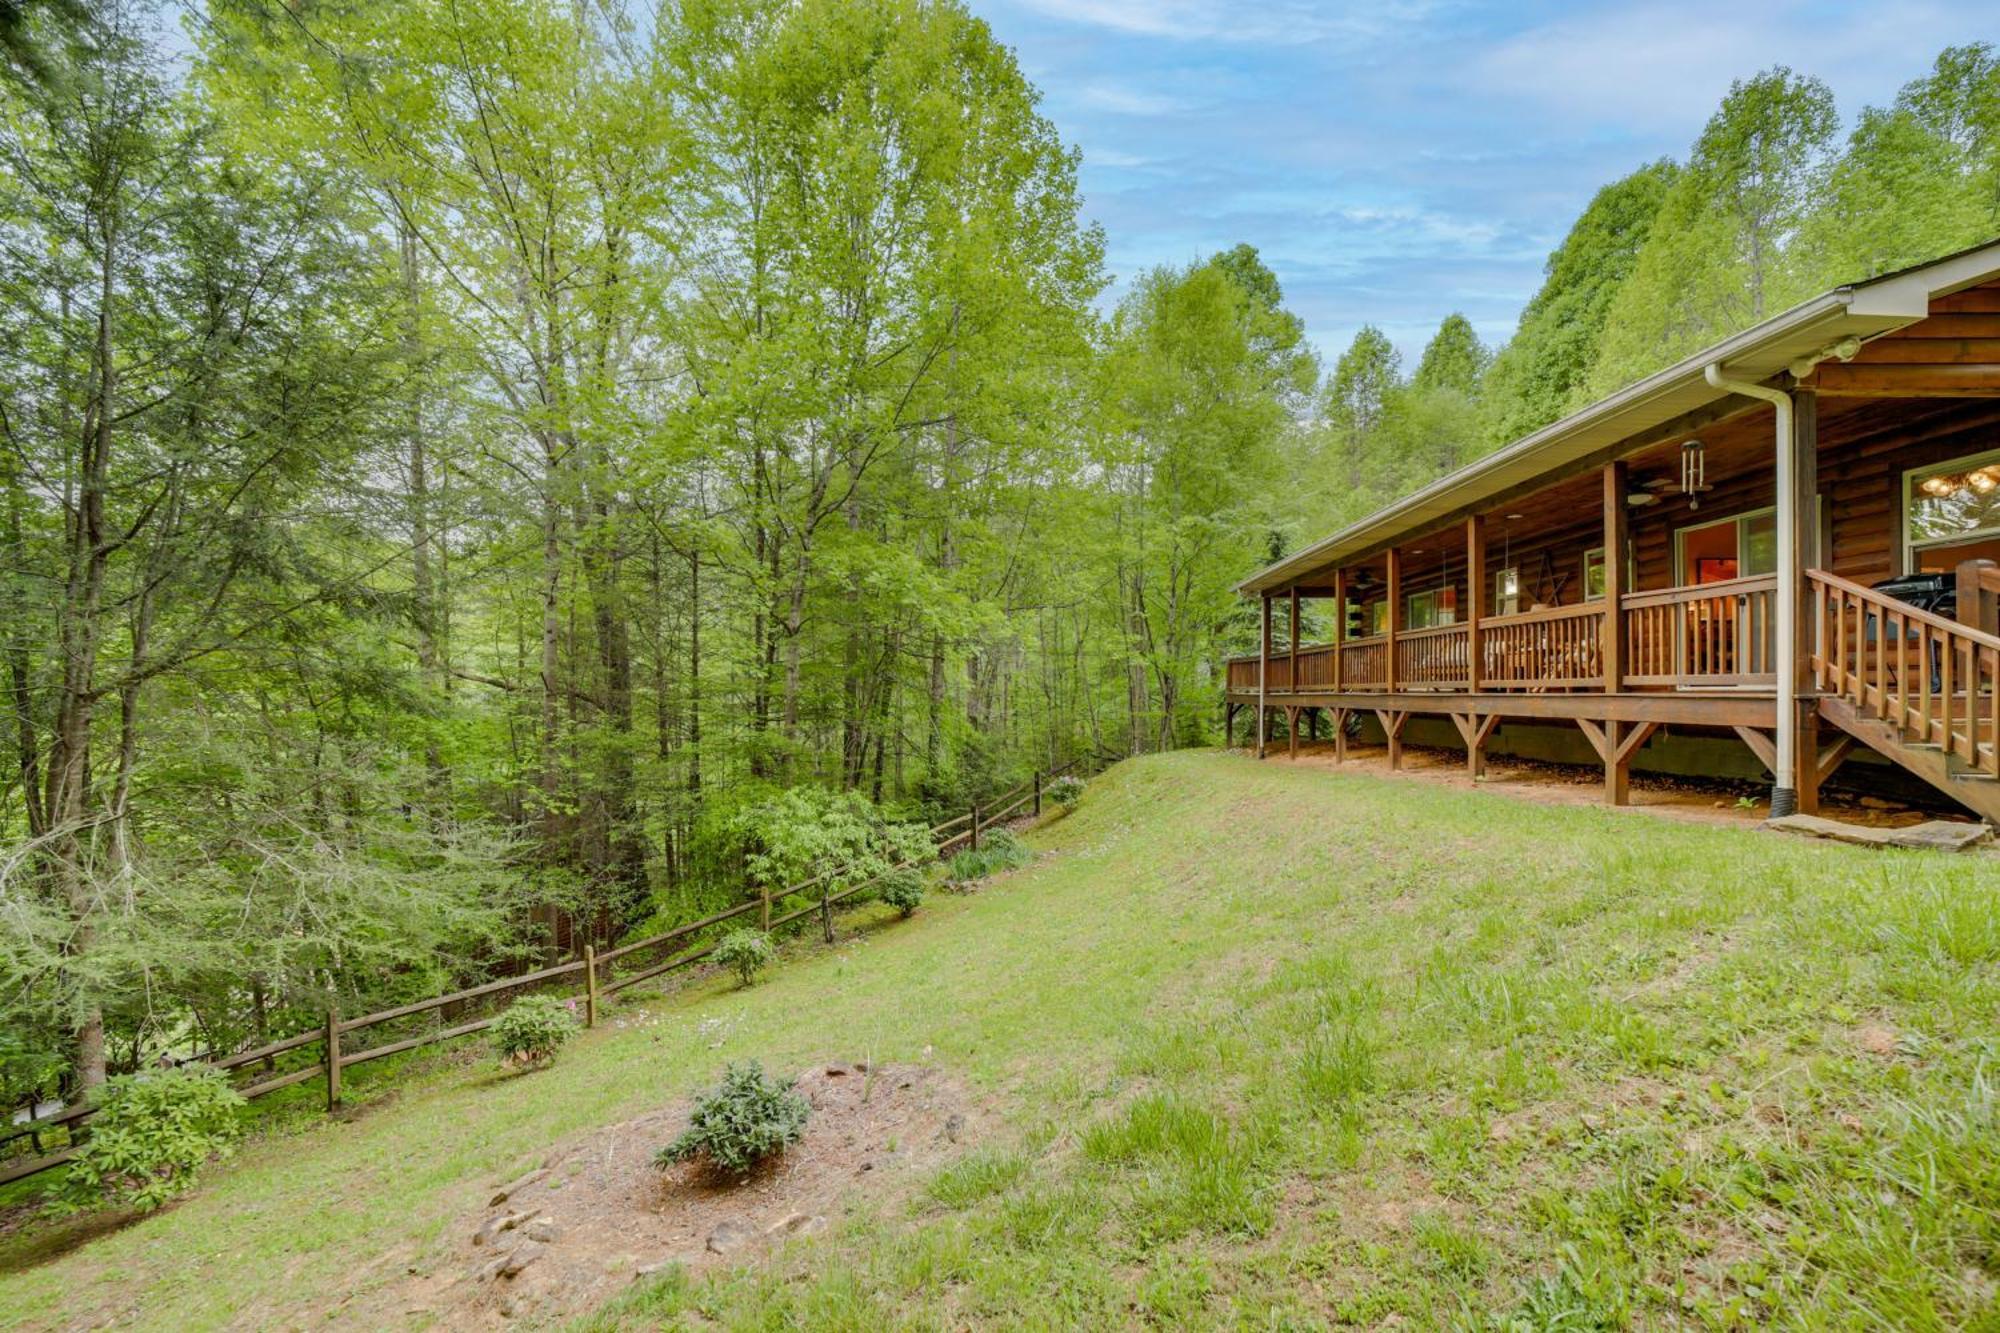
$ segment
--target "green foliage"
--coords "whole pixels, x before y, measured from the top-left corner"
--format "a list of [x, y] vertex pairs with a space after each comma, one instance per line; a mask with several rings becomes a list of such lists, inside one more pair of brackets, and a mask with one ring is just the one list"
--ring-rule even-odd
[[245, 1104], [220, 1072], [200, 1065], [113, 1077], [95, 1093], [96, 1114], [88, 1122], [88, 1135], [71, 1162], [51, 1206], [58, 1211], [76, 1211], [97, 1206], [128, 1206], [143, 1212], [153, 1211], [194, 1184], [200, 1170], [210, 1159], [231, 1153], [240, 1131], [238, 1113]]
[[893, 907], [906, 919], [913, 915], [923, 899], [926, 881], [923, 872], [913, 867], [908, 867], [890, 873], [878, 889], [881, 900]]
[[553, 1061], [562, 1047], [578, 1031], [578, 1021], [569, 1002], [547, 995], [530, 995], [517, 998], [495, 1022], [492, 1029], [495, 1045], [504, 1063], [537, 1068]]
[[754, 981], [757, 973], [770, 964], [776, 957], [776, 948], [769, 936], [760, 930], [748, 929], [736, 929], [724, 936], [717, 944], [712, 955], [715, 962], [734, 971], [741, 985], [748, 986]]
[[659, 1167], [701, 1158], [719, 1172], [738, 1176], [803, 1138], [811, 1107], [795, 1089], [795, 1081], [769, 1078], [757, 1060], [729, 1064], [719, 1085], [697, 1097], [688, 1128], [655, 1156]]
[[978, 849], [967, 847], [954, 854], [947, 864], [948, 878], [959, 882], [971, 882], [1025, 865], [1032, 860], [1032, 853], [1008, 829], [996, 828], [982, 833]]
[[1067, 811], [1072, 810], [1081, 802], [1086, 785], [1082, 779], [1072, 774], [1065, 774], [1048, 782], [1043, 790], [1044, 799]]

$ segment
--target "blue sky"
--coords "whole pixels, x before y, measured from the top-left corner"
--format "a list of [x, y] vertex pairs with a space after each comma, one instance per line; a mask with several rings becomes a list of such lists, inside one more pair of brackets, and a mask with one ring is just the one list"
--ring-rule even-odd
[[2000, 7], [1983, 4], [1706, 0], [1614, 5], [1405, 0], [1358, 4], [1281, 0], [970, 0], [1019, 58], [1065, 138], [1083, 149], [1087, 212], [1107, 230], [1109, 266], [1119, 280], [1152, 265], [1185, 262], [1244, 240], [1258, 247], [1329, 362], [1365, 322], [1384, 328], [1411, 360], [1444, 315], [1462, 310], [1490, 343], [1504, 340], [1539, 281], [1542, 263], [1596, 187], [1659, 155], [1682, 157], [1732, 80], [1781, 62], [1830, 84], [1847, 123], [1863, 105], [1885, 103], [1947, 44], [2000, 38]]

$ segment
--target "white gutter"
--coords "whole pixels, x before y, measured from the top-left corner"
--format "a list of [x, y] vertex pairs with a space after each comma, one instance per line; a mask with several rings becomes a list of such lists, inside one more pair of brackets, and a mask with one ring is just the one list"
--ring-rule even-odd
[[1772, 403], [1775, 418], [1777, 583], [1776, 602], [1776, 734], [1774, 783], [1771, 800], [1771, 817], [1776, 818], [1796, 813], [1795, 781], [1798, 720], [1796, 702], [1796, 656], [1799, 597], [1802, 580], [1796, 531], [1797, 509], [1793, 403], [1790, 394], [1755, 383], [1727, 378], [1719, 361], [1706, 365], [1703, 378], [1713, 388]]

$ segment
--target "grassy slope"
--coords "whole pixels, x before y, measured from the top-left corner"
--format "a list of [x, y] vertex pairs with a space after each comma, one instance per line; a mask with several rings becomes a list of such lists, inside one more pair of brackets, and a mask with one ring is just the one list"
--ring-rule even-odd
[[[509, 1082], [461, 1070], [356, 1121], [256, 1143], [183, 1206], [0, 1281], [0, 1327], [101, 1310], [180, 1327], [334, 1310], [349, 1285], [391, 1282], [451, 1243], [490, 1185], [568, 1134], [681, 1096], [733, 1056], [929, 1058], [969, 1075], [1006, 1107], [1015, 1134], [943, 1174], [916, 1210], [866, 1213], [760, 1267], [690, 1285], [669, 1274], [591, 1322], [645, 1328], [696, 1311], [735, 1326], [869, 1327], [974, 1322], [1312, 1325], [1347, 1322], [1581, 1327], [1688, 1322], [1920, 1328], [1993, 1320], [2000, 1247], [2000, 1129], [1984, 1070], [2000, 1012], [2000, 861], [1872, 853], [1767, 836], [1190, 752], [1121, 766], [1034, 842], [1057, 855], [970, 898], [934, 900], [914, 920], [787, 963], [769, 982], [742, 994], [714, 985], [652, 1005], [655, 1023], [594, 1034], [552, 1072]], [[695, 1025], [719, 1016], [734, 1024], [717, 1050]]]

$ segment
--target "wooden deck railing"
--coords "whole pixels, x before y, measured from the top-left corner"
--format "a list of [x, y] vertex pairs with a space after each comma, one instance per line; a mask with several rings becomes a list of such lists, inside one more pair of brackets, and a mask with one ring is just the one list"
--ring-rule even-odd
[[1341, 677], [1343, 689], [1350, 691], [1382, 690], [1388, 686], [1387, 636], [1371, 636], [1347, 641], [1341, 645]]
[[[709, 957], [716, 945], [698, 938], [708, 928], [755, 912], [767, 932], [817, 914], [827, 942], [833, 939], [832, 908], [874, 887], [885, 875], [908, 867], [908, 862], [853, 884], [841, 882], [852, 867], [835, 867], [799, 884], [769, 889], [739, 904], [658, 934], [599, 953], [586, 947], [585, 957], [352, 1018], [330, 1013], [323, 1024], [285, 1038], [205, 1062], [225, 1072], [267, 1063], [266, 1076], [238, 1087], [239, 1095], [252, 1100], [310, 1080], [324, 1079], [330, 1109], [340, 1101], [341, 1073], [358, 1065], [487, 1029], [499, 1018], [497, 1012], [464, 1022], [450, 1023], [467, 1006], [493, 1001], [508, 993], [578, 978], [585, 1026], [594, 1026], [600, 998]], [[1049, 770], [929, 830], [937, 855], [943, 856], [965, 841], [976, 849], [982, 831], [1030, 809], [1040, 814], [1044, 782], [1099, 760], [1094, 753]], [[97, 1107], [86, 1103], [46, 1117], [14, 1123], [0, 1132], [0, 1145], [60, 1129], [72, 1131], [95, 1113]], [[0, 1164], [0, 1185], [63, 1165], [73, 1156], [73, 1148]], [[347, 1039], [356, 1033], [435, 1013], [434, 1024], [409, 1035], [396, 1035], [361, 1049], [351, 1049]], [[280, 1072], [270, 1072], [267, 1061], [315, 1045], [320, 1047], [316, 1062]], [[772, 917], [772, 905], [816, 891], [818, 896], [797, 909]]]
[[1604, 604], [1602, 600], [1484, 619], [1480, 622], [1484, 685], [1495, 689], [1533, 691], [1586, 688], [1603, 684], [1601, 639]]
[[1775, 684], [1775, 576], [1757, 576], [1689, 587], [1631, 594], [1622, 598], [1626, 659], [1625, 684], [1633, 686], [1727, 686]]
[[1470, 634], [1468, 625], [1452, 624], [1398, 632], [1395, 641], [1395, 678], [1399, 689], [1428, 691], [1466, 688], [1470, 680]]
[[1811, 668], [1820, 690], [1840, 696], [1858, 709], [1896, 727], [1907, 740], [1938, 747], [1947, 756], [1988, 777], [2000, 777], [2000, 637], [1925, 611], [1826, 572], [1808, 570], [1808, 589], [1816, 619]]

